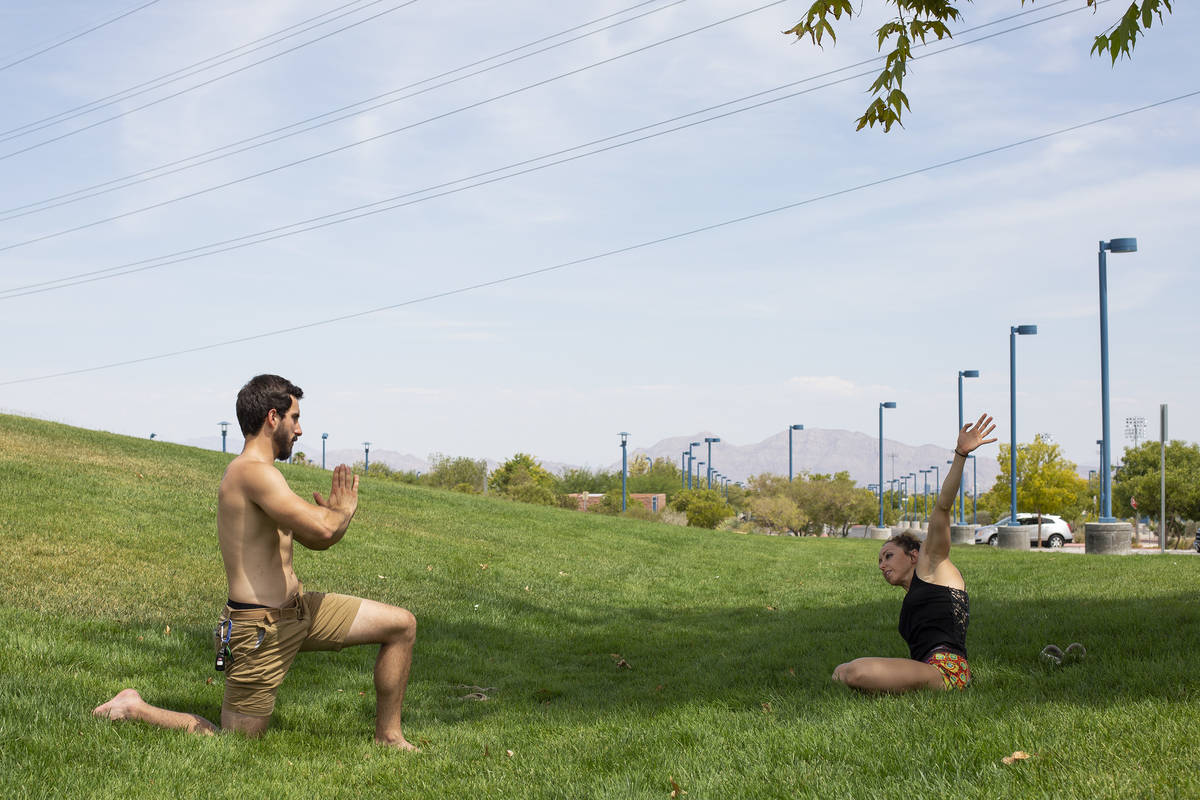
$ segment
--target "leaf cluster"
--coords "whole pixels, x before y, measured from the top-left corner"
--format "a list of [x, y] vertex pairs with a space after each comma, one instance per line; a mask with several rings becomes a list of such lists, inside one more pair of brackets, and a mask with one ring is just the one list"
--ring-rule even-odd
[[[950, 0], [885, 0], [886, 6], [894, 6], [897, 15], [876, 29], [877, 48], [880, 53], [886, 52], [883, 68], [869, 88], [872, 98], [865, 112], [857, 120], [856, 130], [880, 125], [886, 133], [896, 124], [901, 124], [902, 112], [911, 110], [903, 85], [913, 47], [926, 44], [931, 37], [940, 40], [953, 37], [950, 24], [960, 21], [962, 14]], [[1096, 36], [1091, 50], [1092, 54], [1109, 54], [1114, 64], [1120, 56], [1131, 57], [1138, 35], [1149, 30], [1155, 17], [1162, 25], [1164, 11], [1172, 14], [1171, 0], [1134, 0], [1120, 19], [1106, 33]], [[802, 20], [783, 33], [802, 39], [807, 38], [821, 48], [825, 36], [836, 43], [835, 22], [853, 17], [856, 13], [849, 0], [816, 0], [809, 8]], [[1086, 0], [1087, 6], [1095, 10], [1099, 0]]]
[[[1112, 505], [1115, 513], [1132, 510], [1130, 500], [1136, 498], [1138, 506], [1138, 517], [1144, 515], [1158, 521], [1160, 514], [1160, 472], [1161, 444], [1156, 441], [1147, 441], [1135, 448], [1127, 448], [1121, 465], [1112, 482]], [[1174, 440], [1167, 444], [1165, 456], [1166, 467], [1165, 473], [1168, 527], [1178, 533], [1184, 529], [1183, 520], [1200, 520], [1200, 445]]]
[[772, 530], [789, 532], [801, 535], [819, 535], [830, 528], [844, 536], [851, 525], [870, 523], [878, 517], [878, 497], [872, 492], [857, 486], [845, 471], [833, 475], [802, 473], [789, 482], [785, 477], [768, 474], [752, 476], [747, 493], [747, 503], [753, 518]]

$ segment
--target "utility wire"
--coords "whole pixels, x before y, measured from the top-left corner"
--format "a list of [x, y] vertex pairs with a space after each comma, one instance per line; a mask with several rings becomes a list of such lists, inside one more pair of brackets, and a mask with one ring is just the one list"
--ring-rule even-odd
[[[363, 114], [420, 94], [416, 93], [377, 104], [364, 109], [235, 150], [230, 149], [370, 103], [512, 54], [631, 11], [659, 0], [645, 0], [636, 5], [474, 62], [372, 97], [281, 127], [171, 162], [28, 204], [0, 211], [0, 222], [59, 207], [184, 171]], [[445, 82], [434, 88], [440, 88], [606, 31], [678, 5], [687, 0], [674, 0], [664, 6], [609, 25]], [[212, 158], [204, 158], [224, 150], [230, 151]], [[191, 160], [196, 163], [179, 166]], [[144, 177], [153, 171], [159, 174]]]
[[[0, 247], [0, 252], [14, 249], [83, 230], [127, 217], [142, 213], [169, 205], [183, 200], [188, 199], [205, 194], [278, 171], [293, 166], [317, 159], [327, 155], [339, 152], [366, 142], [373, 141], [417, 126], [458, 112], [467, 109], [472, 108], [487, 102], [516, 93], [541, 84], [532, 84], [532, 85], [471, 105], [428, 119], [405, 126], [391, 131], [385, 132], [361, 141], [348, 144], [332, 150], [310, 156], [300, 160], [277, 166], [273, 168], [229, 181], [218, 185], [209, 187], [159, 202], [123, 213], [87, 223], [67, 229], [47, 234], [27, 240]], [[630, 135], [651, 128], [669, 124], [674, 121], [710, 111], [725, 106], [744, 101], [787, 88], [834, 74], [838, 72], [856, 68], [883, 59], [882, 55], [869, 59], [815, 76], [780, 86], [773, 89], [757, 93], [732, 101], [714, 106], [657, 123], [628, 131], [623, 133], [597, 140], [560, 151], [522, 162], [491, 170], [471, 176], [440, 184], [389, 198], [354, 208], [291, 224], [283, 227], [241, 237], [237, 240], [229, 240], [213, 246], [219, 246], [222, 244], [226, 244], [230, 241], [236, 241], [250, 237], [263, 235], [287, 228], [300, 226], [323, 219], [345, 214], [349, 214], [362, 209], [378, 205], [414, 195], [443, 188], [443, 187], [485, 176], [496, 172], [519, 167], [529, 163], [554, 157], [563, 153], [595, 145], [612, 139]], [[1074, 13], [1081, 9], [1073, 9], [1066, 12], [1061, 12], [1060, 14], [1020, 25], [976, 39], [947, 46], [928, 55], [935, 55], [939, 53], [948, 52], [957, 48], [992, 38], [1037, 24], [1051, 20], [1070, 13]], [[58, 283], [62, 281], [68, 281], [72, 278], [63, 278], [53, 281], [49, 281], [42, 284], [37, 284], [6, 290], [0, 290], [0, 294], [20, 291], [24, 289], [34, 289], [39, 286], [44, 286], [53, 283]], [[464, 187], [459, 189], [424, 198], [420, 201], [413, 201], [409, 203], [402, 203], [398, 205], [383, 209], [379, 209], [380, 211], [393, 209], [405, 205], [409, 205], [413, 202], [421, 202], [427, 199], [431, 199], [460, 191], [470, 187]], [[540, 169], [573, 160], [583, 156], [577, 156], [574, 158], [563, 159], [554, 163], [531, 169], [524, 170], [506, 177], [511, 177]], [[816, 88], [823, 88], [857, 78], [866, 77], [868, 73], [852, 76], [841, 81], [836, 81]], [[1014, 15], [1010, 17], [970, 29], [971, 31], [980, 29], [1009, 20], [1019, 15]], [[775, 102], [802, 94], [807, 92], [798, 92], [768, 102]], [[660, 135], [692, 126], [690, 125], [684, 125], [669, 131], [665, 131], [655, 135]], [[108, 272], [124, 268], [122, 267], [116, 267], [96, 272]], [[624, 144], [632, 144], [638, 141], [653, 137], [647, 136]], [[761, 103], [741, 110], [750, 110], [765, 104]], [[481, 185], [494, 182], [501, 179], [492, 179], [494, 180], [484, 181], [477, 185]], [[595, 151], [596, 153], [614, 149], [615, 146]], [[613, 60], [631, 54], [627, 53], [608, 60]], [[718, 119], [729, 114], [724, 114], [710, 119]], [[356, 217], [349, 218], [354, 219], [363, 216], [367, 214], [361, 214]], [[541, 83], [549, 82], [549, 80], [557, 80], [557, 78], [552, 78]], [[598, 64], [608, 63], [607, 61], [598, 62]], [[574, 72], [565, 73], [565, 75], [575, 74]], [[325, 227], [323, 224], [314, 227]], [[631, 53], [639, 52], [638, 50], [631, 51]], [[1059, 3], [1067, 1], [1065, 0], [1059, 0]], [[138, 266], [136, 264], [123, 266]], [[74, 285], [72, 282], [64, 285]], [[295, 231], [296, 234], [303, 231]], [[41, 291], [47, 291], [47, 289], [41, 289]], [[281, 238], [276, 236], [270, 238]], [[140, 269], [130, 271], [141, 271]], [[82, 276], [71, 276], [74, 277], [84, 277]], [[28, 293], [38, 293], [36, 292], [25, 292]], [[369, 213], [379, 213], [377, 211]], [[265, 239], [262, 241], [267, 241], [270, 239]], [[577, 69], [575, 72], [582, 71]], [[305, 230], [311, 230], [310, 227]], [[166, 256], [167, 259], [172, 256]], [[0, 299], [6, 299], [1, 296]], [[589, 66], [582, 69], [590, 68]], [[120, 274], [128, 274], [124, 272]]]
[[950, 166], [1019, 147], [1200, 95], [1200, 89], [1184, 94], [1060, 129], [843, 189], [723, 221], [537, 269], [530, 270], [373, 308], [316, 321], [189, 348], [84, 368], [1, 382], [0, 386], [14, 385], [144, 363], [310, 329], [445, 298], [554, 272], [757, 219]]
[[216, 191], [344, 151], [367, 143], [372, 142], [506, 98], [593, 69], [744, 17], [783, 3], [788, 0], [774, 0], [767, 4], [667, 38], [500, 94], [397, 128], [325, 151], [225, 182], [116, 215], [0, 247], [0, 253], [76, 232]]
[[117, 16], [53, 43], [37, 51], [6, 64], [0, 65], [0, 71], [4, 71], [71, 42], [98, 30], [159, 2], [159, 0], [151, 0], [142, 5], [122, 13]]
[[[527, 174], [742, 113], [870, 75], [873, 71], [867, 71], [665, 129], [570, 156], [564, 154], [599, 145], [753, 99], [867, 64], [879, 57], [847, 66], [747, 96], [534, 158], [354, 207], [261, 231], [160, 256], [0, 291], [0, 301], [113, 278], [194, 260], [356, 220]], [[954, 44], [920, 57], [926, 58], [990, 39], [1052, 19], [1046, 18]], [[477, 181], [457, 188], [447, 188], [468, 181]], [[997, 23], [989, 23], [971, 30], [977, 30]], [[559, 156], [566, 156], [553, 161], [546, 161]], [[508, 173], [493, 177], [497, 173]]]
[[[332, 31], [279, 52], [160, 98], [70, 131], [5, 154], [0, 156], [1, 161], [70, 137], [131, 114], [162, 103], [276, 59], [349, 30], [416, 3], [419, 0], [408, 0], [397, 5], [368, 17]], [[1, 140], [7, 141], [50, 126], [45, 125]], [[136, 93], [141, 94], [154, 88], [160, 88], [156, 86]], [[111, 105], [116, 102], [104, 104]]]
[[[105, 102], [111, 100], [117, 102], [137, 95], [131, 93], [153, 84], [164, 85], [176, 76], [211, 62], [218, 62], [210, 66], [215, 66], [241, 56], [320, 26], [332, 19], [285, 37], [284, 33], [350, 7], [359, 5], [368, 0], [354, 0], [348, 3], [271, 33], [231, 49], [111, 94], [65, 110], [44, 118], [30, 122], [6, 131], [0, 131], [0, 142], [23, 135], [22, 131], [47, 123], [53, 123], [80, 115], [112, 103]], [[362, 9], [354, 9], [334, 18], [335, 19]], [[373, 5], [384, 0], [370, 0], [370, 4]], [[275, 43], [266, 41], [280, 36]], [[248, 48], [253, 48], [244, 53], [237, 52]], [[262, 42], [267, 42], [259, 47], [252, 47]]]

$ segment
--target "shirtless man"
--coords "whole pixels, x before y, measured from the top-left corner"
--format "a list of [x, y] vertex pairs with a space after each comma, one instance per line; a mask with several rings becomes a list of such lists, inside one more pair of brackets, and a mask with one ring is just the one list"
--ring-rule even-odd
[[[216, 632], [217, 662], [226, 674], [220, 728], [258, 737], [267, 729], [278, 689], [298, 650], [338, 650], [345, 646], [380, 643], [374, 674], [377, 708], [375, 742], [407, 750], [416, 749], [405, 740], [401, 727], [401, 713], [416, 632], [416, 618], [405, 609], [344, 595], [305, 592], [292, 567], [293, 541], [313, 550], [327, 550], [343, 537], [357, 509], [359, 479], [343, 464], [334, 470], [328, 499], [314, 492], [315, 506], [293, 493], [273, 461], [288, 458], [302, 431], [298, 420], [302, 390], [277, 375], [259, 375], [247, 383], [237, 395], [237, 417], [245, 439], [244, 450], [229, 464], [219, 488], [218, 537], [229, 586], [228, 599]], [[157, 726], [209, 734], [219, 728], [202, 716], [150, 706], [134, 689], [125, 689], [92, 713], [112, 719], [137, 719]]]

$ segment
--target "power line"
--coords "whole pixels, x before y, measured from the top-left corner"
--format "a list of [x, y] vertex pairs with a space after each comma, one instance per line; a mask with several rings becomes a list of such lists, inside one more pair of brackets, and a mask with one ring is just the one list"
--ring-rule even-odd
[[[883, 58], [876, 57], [740, 98], [540, 156], [347, 209], [252, 233], [151, 258], [0, 291], [0, 300], [41, 293], [155, 269], [247, 247], [401, 208], [538, 171], [668, 134], [779, 102], [870, 75], [871, 71], [860, 73], [691, 122], [546, 163], [537, 163], [589, 147], [599, 145], [770, 94], [805, 83], [862, 66]], [[1077, 8], [1069, 11], [945, 47], [919, 58], [927, 58], [1023, 29], [1083, 9]], [[977, 30], [1014, 18], [1010, 17], [970, 29]], [[453, 189], [447, 188], [467, 181], [478, 181]], [[487, 177], [510, 170], [518, 170], [496, 177]]]
[[[372, 102], [477, 66], [593, 25], [659, 0], [646, 0], [635, 5], [497, 54], [378, 95], [287, 125], [181, 159], [32, 203], [0, 211], [0, 223], [109, 193], [207, 164], [366, 113], [423, 93], [415, 93], [374, 105], [364, 109], [235, 150], [231, 149]], [[428, 91], [452, 84], [612, 29], [681, 4], [687, 0], [674, 0], [666, 5], [601, 28], [462, 76], [432, 87]], [[224, 150], [230, 151], [212, 158], [203, 158]], [[190, 161], [196, 162], [176, 169], [170, 169]], [[141, 178], [153, 172], [159, 174]]]
[[151, 0], [142, 5], [122, 13], [117, 16], [53, 43], [37, 51], [6, 64], [0, 65], [0, 71], [4, 71], [52, 50], [65, 45], [80, 38], [101, 29], [150, 6], [156, 4], [160, 0]]
[[0, 387], [92, 372], [169, 358], [267, 338], [323, 326], [445, 298], [553, 272], [658, 245], [768, 216], [961, 163], [1047, 139], [1199, 95], [1200, 89], [1184, 94], [1021, 140], [850, 187], [708, 225], [541, 268], [501, 277], [365, 310], [284, 328], [169, 352], [28, 378], [0, 382]]
[[[264, 58], [165, 96], [73, 130], [8, 153], [0, 156], [0, 160], [5, 160], [61, 140], [159, 104], [253, 68], [314, 44], [418, 2], [418, 0], [409, 0], [366, 18], [329, 32]], [[48, 127], [55, 123], [46, 125], [2, 138], [0, 141], [8, 141]], [[142, 94], [160, 86], [150, 88], [105, 104], [105, 106]], [[179, 79], [174, 79], [160, 85], [165, 85]], [[183, 77], [190, 77], [195, 72]]]
[[765, 5], [667, 38], [512, 90], [394, 129], [235, 179], [129, 211], [66, 229], [0, 247], [0, 253], [58, 237], [132, 216], [226, 188], [382, 139], [408, 130], [501, 100], [622, 59], [750, 15], [788, 1], [784, 0], [773, 0]]

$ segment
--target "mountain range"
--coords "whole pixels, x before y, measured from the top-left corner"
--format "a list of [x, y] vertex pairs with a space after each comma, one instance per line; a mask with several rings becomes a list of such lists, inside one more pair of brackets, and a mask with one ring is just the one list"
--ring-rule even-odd
[[[836, 429], [813, 428], [793, 432], [793, 468], [795, 473], [830, 474], [845, 471], [861, 486], [875, 483], [879, 475], [878, 438], [865, 433]], [[712, 444], [712, 459], [715, 468], [733, 481], [744, 481], [752, 475], [768, 473], [786, 476], [788, 469], [788, 433], [783, 431], [756, 443], [743, 445], [723, 441]], [[884, 438], [884, 481], [915, 473], [917, 492], [923, 490], [925, 477], [918, 471], [937, 465], [939, 477], [944, 476], [947, 461], [954, 456], [951, 448], [928, 444], [916, 446]], [[640, 453], [653, 459], [664, 458], [679, 466], [689, 442], [701, 442], [700, 446], [692, 449], [695, 461], [707, 461], [708, 451], [704, 439], [714, 434], [705, 431], [691, 435], [664, 439], [647, 448], [630, 448], [628, 457], [631, 461]], [[387, 464], [392, 469], [424, 471], [429, 470], [429, 460], [414, 455], [385, 449], [371, 449], [370, 461]], [[990, 447], [975, 463], [980, 493], [989, 490], [1000, 472], [996, 449]], [[326, 466], [342, 463], [352, 464], [363, 460], [362, 449], [329, 449], [326, 454]], [[220, 450], [220, 437], [206, 437], [183, 442], [188, 445]], [[542, 461], [542, 465], [552, 473], [579, 466], [567, 463]], [[320, 445], [318, 441], [315, 447], [300, 448], [310, 460], [320, 462]], [[242, 440], [231, 435], [227, 448], [232, 452], [240, 451]], [[968, 464], [965, 480], [967, 490], [971, 491], [971, 468]], [[620, 470], [620, 460], [603, 467], [609, 470]], [[937, 485], [931, 470], [928, 476], [930, 491]], [[490, 470], [501, 462], [487, 459]]]

